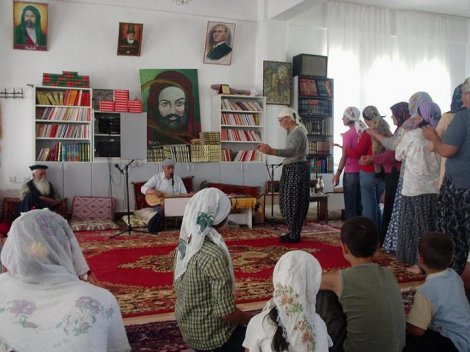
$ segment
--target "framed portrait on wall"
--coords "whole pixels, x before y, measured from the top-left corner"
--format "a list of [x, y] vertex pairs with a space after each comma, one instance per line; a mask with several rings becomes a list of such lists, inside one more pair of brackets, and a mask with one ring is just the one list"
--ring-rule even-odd
[[37, 50], [47, 51], [48, 24], [48, 5], [43, 3], [39, 3], [19, 1], [13, 1], [13, 45], [14, 49]]
[[230, 65], [232, 56], [235, 28], [235, 23], [229, 23], [208, 21], [207, 29], [203, 63], [210, 64], [217, 64]]
[[201, 130], [198, 80], [197, 69], [140, 69], [140, 77], [142, 98], [144, 110], [147, 112], [147, 150], [151, 156], [151, 150], [165, 145], [184, 144], [191, 144], [191, 140], [198, 138]]
[[263, 61], [263, 94], [266, 98], [266, 104], [291, 105], [291, 78], [292, 68], [291, 63], [270, 61]]
[[130, 56], [140, 56], [141, 52], [141, 47], [143, 36], [143, 24], [135, 23], [124, 23], [120, 22], [119, 27], [118, 42], [117, 55]]

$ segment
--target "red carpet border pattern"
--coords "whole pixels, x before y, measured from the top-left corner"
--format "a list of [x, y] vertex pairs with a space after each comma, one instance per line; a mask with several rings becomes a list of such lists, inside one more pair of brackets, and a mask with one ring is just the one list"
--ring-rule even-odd
[[[110, 231], [101, 232], [81, 232], [76, 234], [92, 272], [92, 282], [111, 291], [117, 299], [124, 317], [162, 313], [173, 311], [175, 300], [172, 283], [173, 275], [173, 257], [178, 238], [178, 231], [163, 232], [158, 235], [138, 234], [122, 235], [113, 239], [108, 238], [116, 232]], [[348, 264], [343, 257], [339, 242], [339, 230], [330, 226], [313, 223], [307, 223], [302, 234], [302, 242], [294, 244], [279, 244], [278, 236], [286, 229], [282, 226], [277, 230], [268, 227], [251, 229], [243, 228], [225, 228], [222, 233], [231, 253], [236, 279], [236, 297], [237, 303], [257, 302], [269, 299], [272, 292], [272, 271], [280, 256], [290, 250], [301, 249], [313, 254], [320, 262], [324, 271], [348, 268]], [[410, 274], [391, 256], [383, 253], [378, 253], [373, 260], [381, 265], [389, 267], [396, 275], [400, 282], [420, 280], [424, 277]]]

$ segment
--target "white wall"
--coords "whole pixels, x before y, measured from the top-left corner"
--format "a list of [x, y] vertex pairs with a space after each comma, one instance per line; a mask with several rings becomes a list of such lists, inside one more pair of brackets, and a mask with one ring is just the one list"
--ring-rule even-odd
[[[236, 88], [250, 89], [256, 87], [260, 90], [261, 85], [255, 82], [257, 66], [256, 51], [258, 3], [251, 0], [238, 1], [233, 4], [228, 0], [197, 0], [182, 8], [169, 0], [141, 0], [137, 2], [129, 0], [61, 1], [49, 0], [49, 27], [48, 52], [38, 52], [12, 49], [12, 2], [0, 0], [0, 89], [24, 88], [25, 99], [0, 99], [0, 111], [2, 122], [3, 136], [0, 140], [0, 189], [18, 188], [30, 174], [27, 166], [34, 162], [33, 90], [28, 84], [40, 85], [43, 72], [59, 73], [63, 70], [74, 71], [90, 76], [92, 88], [117, 88], [130, 89], [131, 97], [140, 97], [139, 68], [194, 68], [198, 70], [201, 120], [203, 130], [210, 130], [210, 97], [216, 93], [209, 86], [215, 83], [226, 83]], [[232, 61], [231, 65], [209, 65], [202, 62], [208, 20], [236, 23]], [[118, 22], [135, 22], [144, 24], [142, 52], [140, 57], [116, 56]], [[177, 13], [173, 11], [193, 12], [198, 14]], [[10, 182], [10, 177], [17, 177], [17, 182]]]

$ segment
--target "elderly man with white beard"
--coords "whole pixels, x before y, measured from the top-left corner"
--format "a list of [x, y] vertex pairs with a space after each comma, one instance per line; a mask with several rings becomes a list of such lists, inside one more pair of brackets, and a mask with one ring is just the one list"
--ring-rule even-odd
[[20, 191], [20, 196], [21, 202], [19, 206], [19, 212], [26, 212], [33, 209], [37, 209], [48, 208], [52, 210], [61, 202], [59, 196], [51, 184], [46, 177], [46, 169], [49, 167], [45, 165], [33, 165], [29, 167], [32, 171], [32, 180], [23, 185]]

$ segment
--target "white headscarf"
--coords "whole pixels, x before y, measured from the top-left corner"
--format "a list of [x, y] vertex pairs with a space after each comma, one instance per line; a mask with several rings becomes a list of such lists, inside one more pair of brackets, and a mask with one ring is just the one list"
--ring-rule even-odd
[[0, 275], [0, 350], [31, 351], [51, 351], [55, 350], [75, 352], [92, 351], [114, 351], [118, 352], [131, 350], [128, 342], [118, 305], [111, 293], [104, 289], [79, 280], [78, 276], [84, 274], [89, 270], [75, 237], [65, 219], [47, 209], [33, 210], [23, 214], [13, 222], [0, 258], [9, 271]]
[[278, 120], [280, 120], [285, 117], [289, 117], [292, 121], [294, 121], [297, 127], [301, 127], [302, 128], [307, 132], [306, 128], [301, 119], [300, 115], [293, 109], [289, 107], [285, 107], [279, 112], [278, 116]]
[[289, 344], [291, 350], [298, 352], [311, 351], [328, 351], [328, 347], [332, 345], [331, 339], [328, 335], [325, 324], [315, 310], [316, 296], [319, 290], [321, 281], [322, 271], [321, 265], [315, 257], [304, 251], [295, 250], [285, 253], [279, 260], [274, 268], [273, 277], [274, 292], [271, 301], [267, 304], [266, 308], [270, 309], [275, 305], [278, 311], [278, 323], [284, 328], [284, 336]]
[[357, 133], [360, 134], [367, 129], [367, 127], [364, 122], [360, 121], [361, 116], [361, 112], [358, 108], [353, 106], [348, 106], [345, 110], [343, 114], [344, 117], [353, 122]]
[[196, 193], [187, 203], [180, 231], [179, 242], [174, 277], [174, 282], [185, 273], [188, 264], [191, 259], [202, 247], [206, 236], [214, 243], [225, 251], [229, 264], [232, 275], [232, 281], [235, 285], [235, 280], [233, 276], [233, 269], [230, 255], [227, 247], [221, 236], [212, 226], [219, 224], [227, 218], [231, 208], [231, 204], [229, 199], [226, 194], [216, 188], [206, 188]]
[[89, 269], [75, 236], [67, 222], [64, 218], [48, 209], [34, 210], [24, 213], [14, 221], [10, 230], [1, 255], [1, 262], [8, 269], [8, 273], [23, 282], [28, 283], [55, 284], [71, 280], [78, 280], [78, 276], [86, 274]]

